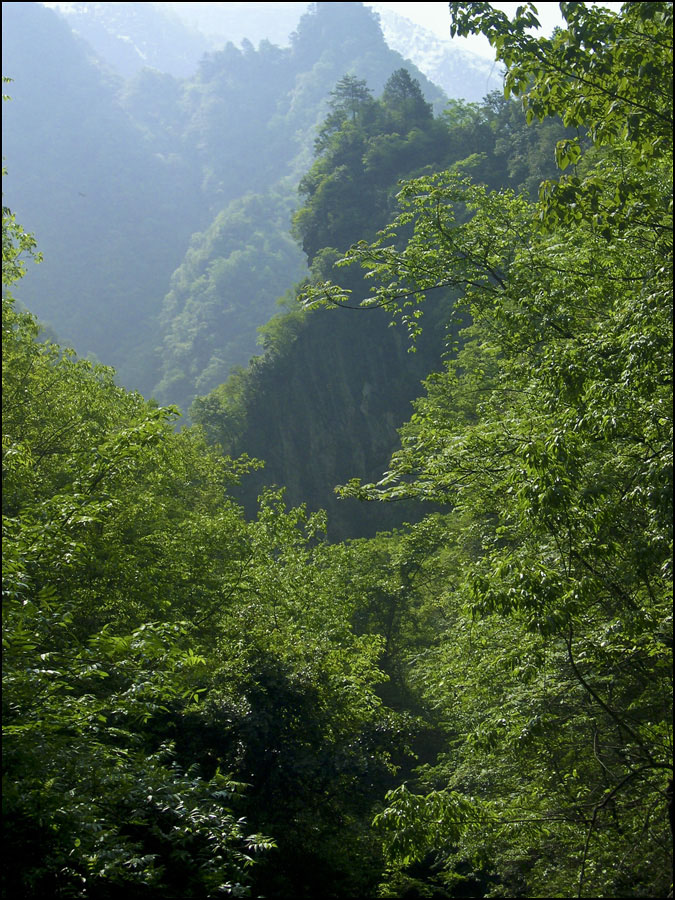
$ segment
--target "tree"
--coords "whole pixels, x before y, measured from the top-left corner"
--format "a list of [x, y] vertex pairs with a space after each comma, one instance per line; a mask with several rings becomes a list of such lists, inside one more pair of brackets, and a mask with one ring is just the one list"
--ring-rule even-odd
[[329, 107], [333, 113], [341, 114], [352, 121], [356, 121], [357, 114], [372, 101], [372, 93], [364, 79], [360, 79], [353, 75], [346, 74], [330, 93]]
[[[398, 823], [384, 843], [400, 866], [435, 850], [452, 880], [478, 851], [472, 821], [496, 837], [474, 876], [489, 876], [491, 895], [664, 895], [670, 877], [666, 791], [672, 773], [669, 672], [672, 643], [672, 321], [672, 145], [668, 129], [673, 111], [667, 60], [672, 60], [672, 5], [626, 4], [620, 16], [581, 4], [561, 4], [567, 24], [549, 40], [528, 37], [537, 10], [527, 3], [512, 22], [485, 3], [451, 4], [455, 31], [485, 30], [507, 68], [506, 89], [523, 94], [530, 116], [561, 115], [567, 124], [586, 127], [591, 146], [567, 139], [558, 144], [558, 164], [575, 172], [542, 185], [538, 203], [506, 191], [490, 192], [454, 171], [404, 184], [398, 217], [373, 242], [354, 245], [342, 262], [363, 266], [374, 285], [363, 305], [386, 307], [416, 335], [425, 298], [450, 285], [464, 290], [456, 314], [472, 320], [445, 371], [431, 377], [386, 475], [378, 484], [350, 483], [343, 493], [369, 500], [421, 499], [449, 505], [446, 546], [457, 567], [445, 597], [448, 645], [416, 667], [430, 700], [445, 708], [455, 736], [447, 761], [420, 778], [446, 792], [413, 804], [394, 794], [384, 819]], [[308, 294], [309, 302], [344, 303], [349, 296], [336, 285], [321, 285]], [[478, 651], [465, 609], [478, 618], [485, 641]], [[419, 836], [412, 856], [404, 833]]]
[[400, 127], [405, 134], [414, 126], [422, 126], [433, 118], [432, 106], [425, 101], [418, 81], [412, 78], [406, 69], [402, 68], [395, 71], [385, 84], [382, 96], [382, 102], [385, 110], [391, 118], [394, 125]]
[[[672, 153], [672, 42], [669, 38], [673, 20], [672, 2], [641, 3], [617, 15], [604, 8], [581, 3], [564, 3], [561, 8], [566, 24], [547, 39], [530, 35], [527, 30], [538, 25], [536, 8], [531, 2], [520, 6], [513, 21], [487, 3], [450, 3], [451, 33], [460, 36], [479, 31], [487, 36], [506, 68], [505, 95], [520, 96], [529, 122], [558, 114], [566, 126], [587, 128], [593, 147], [620, 146], [632, 169]], [[592, 176], [587, 184], [573, 176], [545, 186], [543, 198], [553, 205], [553, 219], [568, 221], [577, 214], [564, 211], [578, 193], [592, 196], [596, 189]], [[580, 160], [582, 151], [580, 139], [560, 141], [555, 157], [562, 170]], [[626, 179], [626, 194], [630, 195], [630, 178]], [[620, 197], [619, 206], [625, 206], [627, 197]]]
[[[381, 851], [367, 829], [374, 799], [390, 785], [392, 751], [404, 755], [408, 730], [378, 700], [380, 640], [376, 635], [356, 635], [350, 626], [354, 599], [339, 599], [330, 550], [322, 541], [323, 516], [308, 517], [302, 509], [287, 510], [279, 492], [261, 497], [257, 519], [248, 523], [227, 490], [250, 463], [228, 459], [207, 445], [199, 428], [174, 431], [174, 414], [114, 385], [113, 372], [37, 339], [38, 324], [3, 298], [3, 630], [4, 840], [12, 855], [2, 874], [8, 896], [108, 898], [124, 891], [134, 897], [246, 895], [313, 896], [326, 881], [336, 896], [369, 895], [377, 882]], [[17, 270], [19, 249], [34, 246], [8, 214], [3, 235], [8, 277]], [[278, 845], [271, 866], [257, 864]], [[267, 826], [282, 836], [281, 841], [265, 837]]]
[[[172, 439], [166, 413], [113, 385], [111, 373], [38, 340], [38, 325], [30, 314], [17, 312], [11, 295], [3, 296], [3, 650], [4, 840], [12, 859], [3, 871], [3, 892], [26, 897], [106, 897], [122, 889], [134, 896], [163, 896], [176, 890], [204, 898], [222, 890], [245, 896], [252, 850], [273, 846], [269, 840], [245, 833], [244, 819], [232, 813], [243, 786], [215, 771], [204, 777], [193, 764], [181, 769], [169, 731], [154, 739], [151, 724], [168, 707], [180, 718], [203, 692], [205, 658], [194, 651], [195, 634], [171, 612], [153, 569], [138, 546], [158, 534], [157, 497], [148, 491], [147, 453]], [[20, 228], [9, 210], [3, 210], [3, 282], [10, 286], [23, 272], [21, 253], [35, 254], [35, 240]], [[130, 536], [128, 518], [145, 480], [147, 506], [155, 510], [154, 523], [136, 507], [134, 527], [144, 533]], [[167, 622], [160, 625], [142, 619], [161, 609]], [[172, 514], [180, 511], [174, 492]]]

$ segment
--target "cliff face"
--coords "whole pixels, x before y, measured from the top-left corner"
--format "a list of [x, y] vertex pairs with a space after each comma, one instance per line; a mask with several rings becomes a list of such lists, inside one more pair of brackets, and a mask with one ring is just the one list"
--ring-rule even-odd
[[[446, 335], [441, 319], [448, 311], [451, 302], [447, 299], [428, 312], [428, 323], [416, 353], [410, 353], [406, 332], [389, 326], [387, 314], [380, 310], [316, 310], [301, 323], [297, 337], [278, 354], [255, 360], [246, 373], [248, 382], [243, 414], [237, 428], [228, 428], [229, 412], [216, 404], [193, 407], [193, 416], [232, 454], [245, 453], [265, 461], [265, 468], [247, 476], [238, 493], [248, 513], [254, 512], [257, 496], [264, 486], [285, 485], [287, 501], [293, 506], [305, 502], [310, 509], [327, 509], [330, 539], [368, 536], [418, 518], [423, 510], [412, 504], [370, 504], [338, 499], [333, 488], [356, 476], [372, 482], [379, 480], [398, 441], [397, 429], [412, 415], [411, 402], [422, 393], [421, 380], [440, 366]], [[209, 399], [213, 402], [219, 393], [215, 390]]]

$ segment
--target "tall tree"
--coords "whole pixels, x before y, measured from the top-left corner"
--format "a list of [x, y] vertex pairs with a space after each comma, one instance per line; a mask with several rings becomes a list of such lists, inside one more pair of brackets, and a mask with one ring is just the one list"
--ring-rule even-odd
[[401, 128], [406, 133], [414, 126], [420, 127], [429, 122], [433, 117], [432, 106], [425, 101], [418, 81], [412, 78], [406, 68], [400, 68], [393, 73], [385, 84], [382, 96], [382, 102], [386, 111], [391, 116], [393, 124]]
[[[526, 3], [512, 21], [485, 3], [451, 4], [455, 31], [484, 30], [507, 67], [506, 90], [522, 94], [529, 116], [557, 115], [587, 131], [591, 143], [566, 139], [557, 146], [558, 165], [573, 172], [543, 184], [536, 204], [508, 192], [490, 192], [455, 172], [414, 180], [400, 191], [401, 214], [372, 243], [353, 246], [343, 261], [364, 267], [377, 286], [363, 305], [385, 307], [417, 335], [425, 297], [451, 285], [464, 291], [457, 308], [472, 318], [457, 356], [432, 378], [384, 478], [377, 484], [351, 483], [344, 493], [366, 499], [417, 498], [450, 504], [445, 555], [457, 564], [444, 600], [449, 642], [416, 667], [430, 701], [445, 708], [454, 740], [445, 762], [422, 776], [420, 786], [445, 788], [420, 798], [401, 788], [377, 822], [398, 878], [406, 865], [434, 851], [444, 860], [449, 881], [467, 868], [491, 895], [665, 896], [670, 876], [669, 831], [666, 804], [672, 770], [670, 664], [672, 645], [672, 174], [672, 4], [627, 4], [619, 15], [582, 4], [560, 4], [567, 23], [548, 40], [529, 36], [537, 10]], [[310, 302], [353, 303], [338, 286], [322, 286], [309, 296]], [[466, 610], [481, 623], [475, 638]]]
[[353, 122], [360, 111], [372, 101], [372, 93], [364, 79], [360, 79], [354, 75], [346, 74], [337, 84], [330, 94], [329, 106], [332, 112], [342, 114]]

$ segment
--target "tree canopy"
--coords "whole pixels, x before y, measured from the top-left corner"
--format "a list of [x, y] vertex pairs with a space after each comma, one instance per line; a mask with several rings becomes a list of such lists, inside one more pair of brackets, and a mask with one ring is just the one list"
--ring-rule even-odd
[[[432, 321], [449, 336], [443, 366], [427, 378], [387, 469], [377, 481], [349, 480], [339, 491], [367, 503], [429, 503], [429, 515], [394, 532], [341, 543], [326, 540], [326, 515], [286, 505], [283, 489], [264, 489], [248, 518], [233, 493], [260, 463], [223, 453], [225, 429], [235, 438], [248, 427], [255, 377], [243, 372], [200, 404], [206, 427], [175, 428], [176, 411], [118, 387], [113, 372], [52, 343], [10, 294], [38, 245], [3, 208], [3, 847], [3, 889], [7, 897], [107, 898], [324, 897], [672, 897], [672, 150], [672, 4], [627, 3], [619, 14], [577, 3], [561, 3], [565, 24], [549, 38], [532, 37], [537, 8], [525, 3], [511, 20], [487, 3], [452, 3], [449, 8], [455, 33], [485, 32], [506, 68], [506, 90], [521, 98], [527, 116], [548, 120], [524, 139], [511, 103], [452, 104], [440, 122], [431, 117], [410, 77], [397, 72], [378, 102], [358, 80], [343, 79], [302, 189], [308, 203], [296, 226], [312, 245], [313, 281], [303, 284], [305, 306], [378, 308], [419, 344]], [[296, 309], [264, 330], [270, 358], [283, 345], [289, 352], [256, 383], [261, 393], [297, 363], [301, 328], [320, 317]], [[323, 332], [327, 373], [309, 387], [319, 393], [351, 358], [332, 353]], [[498, 147], [514, 149], [494, 184], [485, 177], [485, 159], [499, 159]], [[539, 162], [555, 135], [558, 173]], [[323, 448], [335, 434], [335, 407], [325, 414]], [[386, 179], [367, 181], [381, 159], [390, 161]], [[474, 142], [493, 135], [487, 154], [477, 159]], [[321, 211], [336, 217], [319, 233]], [[395, 193], [390, 180], [411, 172]]]
[[[509, 191], [489, 191], [456, 171], [407, 181], [398, 195], [400, 214], [371, 241], [354, 244], [338, 265], [359, 265], [371, 280], [364, 306], [381, 306], [418, 336], [426, 299], [448, 285], [462, 290], [454, 315], [470, 321], [444, 371], [430, 377], [385, 476], [376, 484], [349, 483], [342, 492], [368, 500], [420, 499], [447, 504], [445, 555], [455, 562], [444, 598], [446, 637], [415, 670], [427, 696], [444, 710], [454, 739], [436, 766], [421, 772], [417, 792], [396, 791], [376, 822], [384, 837], [396, 885], [410, 864], [435, 853], [449, 883], [477, 853], [495, 895], [664, 896], [669, 888], [667, 800], [672, 776], [669, 672], [672, 646], [672, 95], [672, 4], [627, 4], [619, 15], [580, 4], [560, 4], [567, 24], [547, 40], [529, 36], [537, 11], [528, 3], [511, 20], [485, 3], [450, 4], [454, 33], [483, 30], [507, 68], [506, 91], [521, 95], [529, 118], [559, 115], [588, 136], [558, 143], [558, 165], [573, 172], [542, 183], [538, 202]], [[307, 304], [354, 305], [350, 292], [327, 282], [307, 292]]]

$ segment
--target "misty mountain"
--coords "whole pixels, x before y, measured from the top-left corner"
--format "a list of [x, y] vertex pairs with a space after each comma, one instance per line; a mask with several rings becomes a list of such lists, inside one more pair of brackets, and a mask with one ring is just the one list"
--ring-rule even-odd
[[[263, 40], [285, 48], [291, 44], [291, 37], [310, 4], [305, 2], [231, 3], [214, 2], [110, 3], [58, 3], [58, 10], [75, 33], [87, 40], [99, 57], [125, 78], [132, 77], [145, 67], [151, 67], [178, 77], [192, 77], [204, 52], [222, 49], [229, 41], [239, 47], [244, 39], [256, 46]], [[379, 4], [373, 4], [372, 8], [378, 14], [385, 40], [389, 47], [411, 62], [450, 97], [478, 102], [491, 91], [501, 87], [499, 68], [489, 61], [460, 47], [449, 38], [443, 39], [425, 28]]]
[[171, 5], [145, 2], [112, 2], [82, 3], [74, 2], [59, 4], [58, 13], [63, 16], [73, 32], [86, 40], [100, 58], [105, 61], [119, 74], [128, 79], [144, 67], [151, 67], [178, 77], [192, 76], [202, 55], [212, 48], [212, 42], [197, 30], [192, 28], [171, 9]]
[[263, 39], [282, 47], [289, 46], [291, 35], [309, 4], [299, 2], [245, 3], [103, 2], [99, 3], [66, 2], [54, 4], [44, 4], [55, 8], [75, 33], [87, 41], [99, 57], [125, 78], [131, 78], [146, 66], [177, 77], [193, 76], [204, 53], [221, 49], [229, 42], [239, 46], [244, 39], [257, 46]]
[[216, 50], [230, 41], [238, 45], [245, 39], [257, 46], [261, 40], [266, 40], [278, 46], [289, 46], [291, 34], [296, 30], [300, 19], [310, 6], [308, 2], [169, 2], [155, 4], [163, 9], [167, 9], [207, 37]]
[[[37, 3], [3, 3], [4, 72], [14, 79], [3, 112], [6, 166], [5, 199], [40, 242], [45, 261], [21, 282], [21, 300], [55, 330], [60, 340], [117, 368], [122, 382], [150, 394], [159, 385], [162, 402], [176, 402], [186, 408], [196, 392], [215, 386], [233, 364], [244, 362], [256, 349], [256, 330], [274, 312], [276, 300], [288, 287], [289, 270], [298, 275], [298, 252], [275, 236], [281, 226], [287, 235], [295, 186], [311, 163], [316, 128], [325, 115], [329, 93], [346, 71], [365, 79], [375, 94], [405, 61], [386, 45], [375, 15], [358, 3], [321, 3], [300, 21], [288, 48], [262, 41], [257, 50], [249, 41], [205, 55], [192, 79], [180, 79], [147, 67], [127, 81], [115, 75], [83, 38], [74, 34], [64, 17]], [[234, 309], [234, 316], [220, 316], [217, 327], [200, 317], [175, 342], [176, 320], [184, 321], [194, 293], [216, 272], [218, 309]], [[212, 240], [214, 224], [231, 203], [252, 194], [268, 199], [247, 204], [256, 214], [228, 244]], [[234, 264], [233, 254], [248, 247], [267, 276], [253, 303], [241, 284], [242, 264]], [[175, 346], [185, 356], [205, 332], [212, 348], [199, 371], [176, 373]], [[406, 65], [437, 110], [445, 103], [444, 94], [410, 64]], [[172, 274], [181, 268], [177, 283], [189, 289], [176, 293]], [[284, 226], [279, 218], [279, 202], [289, 211]], [[200, 380], [204, 370], [214, 371], [213, 381]], [[204, 253], [204, 242], [215, 248], [213, 258]], [[237, 354], [223, 354], [223, 348], [236, 346]]]
[[[522, 117], [511, 120], [511, 107], [472, 107], [448, 101], [433, 84], [386, 45], [376, 15], [359, 3], [323, 3], [302, 17], [288, 47], [245, 42], [204, 55], [193, 78], [181, 79], [146, 66], [128, 81], [116, 76], [61, 16], [39, 4], [9, 3], [3, 5], [3, 39], [13, 99], [5, 105], [6, 200], [37, 238], [46, 260], [21, 281], [19, 298], [54, 330], [59, 340], [116, 367], [123, 383], [187, 410], [195, 397], [207, 397], [198, 417], [214, 438], [236, 454], [245, 452], [268, 460], [260, 479], [250, 478], [246, 507], [254, 506], [258, 488], [271, 481], [287, 486], [292, 501], [330, 508], [333, 534], [364, 534], [395, 523], [373, 510], [367, 514], [335, 503], [332, 486], [351, 475], [375, 478], [396, 443], [396, 428], [406, 419], [423, 377], [439, 364], [444, 331], [430, 330], [427, 348], [413, 357], [385, 319], [313, 314], [306, 322], [295, 315], [272, 322], [280, 296], [293, 310], [293, 286], [308, 275], [308, 261], [320, 278], [325, 260], [382, 227], [393, 212], [399, 179], [445, 167], [476, 152], [485, 156], [474, 176], [492, 183], [532, 187], [544, 172], [539, 161], [553, 158], [550, 139], [537, 144], [541, 130], [522, 131]], [[233, 372], [246, 387], [245, 414], [232, 441], [231, 385], [217, 395]], [[260, 339], [266, 354], [244, 377], [236, 374], [259, 349]], [[361, 106], [351, 108], [351, 89]]]
[[502, 88], [502, 77], [498, 66], [480, 56], [458, 47], [450, 38], [443, 40], [428, 30], [382, 6], [373, 4], [380, 17], [381, 26], [387, 44], [407, 59], [411, 60], [433, 83], [441, 87], [448, 97], [478, 102], [489, 93]]
[[45, 262], [29, 271], [17, 294], [30, 310], [52, 326], [61, 341], [118, 368], [126, 385], [149, 388], [148, 361], [166, 285], [191, 235], [204, 218], [198, 180], [181, 156], [161, 157], [119, 101], [124, 82], [101, 63], [87, 43], [73, 33], [62, 17], [36, 3], [4, 3], [2, 7], [4, 73], [14, 80], [6, 88], [12, 99], [3, 104], [3, 149], [7, 173], [3, 187], [5, 203], [17, 212], [24, 227], [36, 234]]

